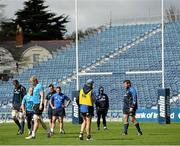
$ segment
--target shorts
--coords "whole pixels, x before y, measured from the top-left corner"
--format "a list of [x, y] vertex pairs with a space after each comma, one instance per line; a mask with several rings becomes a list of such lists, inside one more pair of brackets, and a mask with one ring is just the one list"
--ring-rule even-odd
[[62, 119], [65, 115], [64, 114], [64, 108], [60, 108], [62, 109], [53, 109], [53, 116], [58, 117], [62, 117]]
[[86, 117], [93, 117], [94, 115], [94, 107], [92, 106], [88, 106], [88, 111], [86, 112], [80, 112], [81, 116]]
[[23, 111], [21, 109], [21, 105], [19, 104], [14, 104], [12, 107], [12, 109], [18, 111], [18, 112]]
[[53, 109], [52, 108], [48, 108], [48, 118], [51, 119], [52, 119], [53, 113]]
[[34, 113], [33, 111], [26, 111], [26, 117], [27, 121], [32, 121]]
[[123, 114], [125, 114], [131, 116], [135, 116], [136, 114], [136, 109], [133, 109], [132, 113], [131, 111], [130, 113], [129, 108], [123, 108]]
[[24, 116], [22, 112], [17, 110], [13, 109], [11, 115], [12, 113], [12, 117], [20, 118], [24, 118]]
[[44, 104], [41, 110], [39, 110], [39, 108], [40, 104], [35, 104], [33, 105], [34, 115], [36, 115], [41, 116], [43, 112], [44, 108]]

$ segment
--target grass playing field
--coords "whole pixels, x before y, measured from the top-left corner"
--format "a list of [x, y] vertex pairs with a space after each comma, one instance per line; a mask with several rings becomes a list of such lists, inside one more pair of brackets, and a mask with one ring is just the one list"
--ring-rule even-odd
[[103, 128], [99, 131], [97, 133], [96, 129], [96, 125], [97, 124], [93, 123], [92, 132], [93, 141], [85, 141], [87, 140], [80, 141], [78, 138], [80, 127], [80, 125], [73, 125], [70, 123], [65, 123], [65, 128], [66, 134], [61, 136], [58, 132], [58, 127], [56, 127], [56, 133], [51, 138], [47, 138], [46, 134], [45, 133], [41, 127], [38, 131], [36, 139], [30, 140], [25, 140], [25, 137], [27, 133], [27, 128], [24, 135], [16, 135], [17, 129], [15, 125], [16, 124], [8, 124], [6, 123], [0, 124], [0, 145], [55, 145], [180, 145], [180, 123], [173, 123], [169, 125], [160, 125], [157, 123], [141, 123], [143, 134], [142, 136], [137, 136], [135, 130], [135, 128], [131, 125], [130, 124], [129, 131], [129, 135], [125, 136], [121, 136], [122, 127], [122, 123], [118, 122], [112, 122], [107, 124], [109, 129], [108, 131], [104, 131]]

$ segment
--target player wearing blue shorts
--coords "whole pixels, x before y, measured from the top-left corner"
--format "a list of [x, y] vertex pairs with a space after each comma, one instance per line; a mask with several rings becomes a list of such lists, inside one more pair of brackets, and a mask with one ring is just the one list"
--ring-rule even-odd
[[[50, 104], [53, 110], [52, 126], [51, 132], [54, 132], [55, 122], [57, 118], [59, 120], [59, 124], [60, 132], [61, 134], [65, 134], [64, 128], [63, 125], [63, 119], [65, 115], [65, 110], [63, 109], [69, 105], [71, 101], [67, 96], [62, 93], [61, 94], [61, 89], [58, 85], [58, 87], [56, 87], [56, 93], [51, 97]], [[67, 101], [66, 103], [65, 105], [65, 101]]]
[[18, 131], [17, 134], [20, 135], [18, 134], [23, 134], [24, 130], [24, 124], [25, 124], [24, 120], [24, 116], [21, 109], [21, 103], [23, 98], [26, 93], [26, 88], [20, 84], [19, 85], [19, 81], [18, 80], [14, 80], [13, 83], [14, 87], [15, 87], [14, 89], [12, 103], [12, 118], [18, 127]]
[[123, 110], [124, 120], [124, 130], [123, 135], [127, 135], [128, 133], [129, 122], [128, 121], [130, 116], [131, 118], [131, 122], [133, 123], [137, 130], [137, 134], [140, 135], [142, 135], [142, 130], [141, 132], [140, 126], [135, 117], [136, 111], [138, 109], [137, 98], [137, 92], [135, 88], [131, 86], [131, 81], [129, 80], [124, 80], [123, 83], [123, 85], [126, 90], [126, 92], [124, 96]]
[[33, 95], [32, 97], [33, 93], [33, 89], [34, 88], [30, 87], [28, 93], [24, 96], [22, 101], [22, 105], [21, 107], [24, 114], [26, 115], [27, 125], [29, 132], [28, 130], [28, 135], [31, 135], [32, 134], [33, 122], [33, 113], [34, 115], [33, 108]]
[[93, 90], [93, 86], [94, 82], [92, 79], [88, 79], [86, 82], [86, 83], [82, 89], [81, 89], [79, 94], [79, 98], [77, 98], [77, 104], [78, 104], [80, 108], [80, 112], [83, 118], [83, 123], [81, 125], [81, 129], [79, 137], [80, 140], [83, 140], [83, 134], [85, 131], [86, 129], [87, 139], [88, 140], [92, 139], [91, 138], [91, 124], [92, 118], [94, 115], [94, 103], [96, 99], [95, 94]]
[[39, 83], [38, 82], [38, 78], [37, 80], [36, 76], [32, 76], [30, 79], [30, 81], [32, 84], [34, 88], [33, 91], [33, 109], [34, 113], [33, 117], [34, 123], [32, 134], [28, 137], [25, 138], [28, 139], [34, 139], [36, 137], [36, 133], [38, 129], [40, 123], [42, 125], [43, 129], [47, 132], [47, 136], [50, 137], [51, 135], [50, 131], [47, 127], [42, 118], [42, 113], [44, 109], [44, 93], [43, 86]]

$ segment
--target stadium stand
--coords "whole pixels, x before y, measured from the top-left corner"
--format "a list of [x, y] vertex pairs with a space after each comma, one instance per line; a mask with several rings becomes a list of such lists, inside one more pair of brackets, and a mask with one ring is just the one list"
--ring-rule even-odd
[[[99, 85], [103, 85], [110, 98], [110, 109], [115, 110], [122, 109], [123, 90], [121, 86], [123, 79], [131, 79], [138, 91], [139, 101], [139, 107], [143, 109], [149, 109], [157, 106], [157, 91], [161, 86], [161, 74], [152, 74], [130, 75], [125, 74], [126, 71], [144, 71], [161, 70], [161, 24], [140, 24], [138, 25], [114, 26], [106, 28], [104, 30], [86, 38], [80, 41], [79, 46], [79, 72], [112, 72], [116, 74], [109, 76], [90, 76], [95, 81], [95, 89], [96, 91]], [[47, 93], [47, 88], [50, 83], [56, 84], [60, 81], [64, 93], [71, 97], [71, 91], [76, 90], [75, 52], [75, 44], [72, 44], [71, 46], [58, 53], [52, 58], [38, 64], [26, 70], [13, 78], [16, 79], [27, 88], [29, 87], [29, 79], [31, 75], [36, 75], [45, 88], [45, 92]], [[171, 96], [177, 96], [180, 92], [180, 77], [179, 73], [180, 65], [180, 40], [179, 42], [180, 34], [180, 22], [174, 22], [165, 24], [165, 86], [171, 90]], [[12, 95], [13, 86], [12, 85], [12, 80], [0, 84], [0, 111], [8, 111], [10, 106]], [[172, 107], [180, 107], [180, 102], [177, 100], [172, 103]], [[85, 81], [89, 76], [80, 77], [81, 86]], [[4, 118], [2, 114], [0, 118]]]

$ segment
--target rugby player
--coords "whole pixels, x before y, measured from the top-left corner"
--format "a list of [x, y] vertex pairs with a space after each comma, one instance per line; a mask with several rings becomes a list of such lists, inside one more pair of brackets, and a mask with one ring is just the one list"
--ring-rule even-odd
[[13, 84], [15, 88], [14, 89], [14, 93], [12, 103], [12, 118], [18, 127], [18, 131], [17, 134], [20, 135], [18, 134], [22, 135], [24, 131], [24, 124], [25, 124], [24, 120], [24, 116], [22, 112], [21, 107], [22, 100], [24, 96], [26, 93], [26, 88], [20, 84], [19, 85], [19, 81], [17, 80], [13, 80]]
[[52, 125], [53, 110], [52, 107], [50, 105], [50, 100], [53, 94], [57, 93], [56, 92], [54, 88], [54, 86], [55, 85], [51, 84], [47, 87], [49, 87], [49, 91], [51, 91], [46, 95], [45, 104], [45, 111], [47, 111], [47, 104], [48, 106], [48, 112], [49, 124], [51, 131], [51, 133], [53, 133], [52, 128], [53, 130]]
[[24, 114], [25, 116], [26, 114], [26, 118], [28, 130], [28, 135], [30, 136], [32, 134], [33, 122], [33, 112], [34, 114], [33, 109], [33, 95], [32, 97], [33, 93], [33, 89], [34, 88], [30, 87], [28, 93], [24, 96], [22, 101], [22, 105], [21, 107]]
[[81, 128], [79, 138], [81, 140], [83, 140], [83, 135], [84, 131], [86, 131], [87, 137], [86, 141], [87, 140], [91, 140], [91, 122], [92, 118], [94, 115], [94, 103], [96, 99], [95, 94], [93, 91], [93, 87], [94, 81], [92, 79], [88, 79], [86, 82], [86, 83], [82, 89], [81, 89], [79, 94], [79, 98], [77, 98], [77, 104], [78, 104], [80, 108], [80, 112], [83, 118], [83, 123], [81, 124]]
[[36, 76], [32, 76], [30, 79], [30, 81], [32, 84], [34, 88], [33, 93], [33, 109], [34, 113], [33, 117], [34, 123], [32, 134], [29, 136], [25, 138], [28, 139], [35, 139], [37, 130], [38, 130], [39, 124], [41, 124], [43, 128], [47, 133], [47, 136], [50, 137], [51, 135], [50, 131], [47, 127], [42, 118], [42, 114], [44, 109], [44, 94], [43, 87], [39, 82], [38, 84], [38, 80]]
[[131, 121], [134, 125], [135, 126], [137, 131], [137, 135], [142, 135], [142, 130], [141, 132], [140, 126], [137, 120], [136, 119], [135, 114], [136, 116], [136, 111], [138, 107], [137, 98], [137, 92], [135, 88], [131, 86], [131, 81], [129, 80], [124, 80], [123, 83], [123, 85], [126, 90], [126, 92], [124, 96], [123, 112], [124, 118], [123, 116], [124, 124], [124, 130], [123, 135], [127, 135], [128, 133], [129, 121], [128, 121], [130, 116], [131, 117]]
[[[65, 108], [69, 105], [71, 101], [67, 96], [62, 93], [61, 94], [61, 89], [58, 85], [58, 87], [56, 87], [56, 93], [53, 95], [52, 96], [50, 100], [50, 105], [53, 110], [52, 125], [51, 133], [52, 132], [54, 132], [55, 122], [57, 118], [59, 121], [60, 134], [65, 134], [63, 123], [63, 119], [65, 115], [65, 111], [64, 108]], [[65, 105], [65, 100], [67, 101]]]

